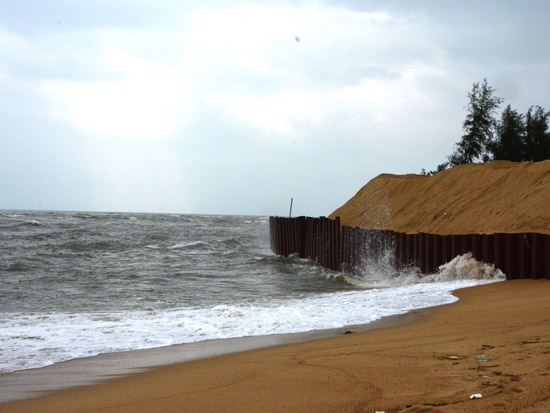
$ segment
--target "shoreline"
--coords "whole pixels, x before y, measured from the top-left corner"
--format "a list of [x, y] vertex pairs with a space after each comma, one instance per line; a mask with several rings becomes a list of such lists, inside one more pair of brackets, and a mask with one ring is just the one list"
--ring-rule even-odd
[[[454, 303], [429, 308], [416, 313], [406, 322], [356, 333], [274, 346], [182, 363], [171, 364], [90, 385], [46, 393], [43, 397], [0, 404], [0, 412], [67, 412], [182, 411], [282, 411], [305, 412], [315, 411], [458, 412], [550, 412], [550, 280], [525, 279], [489, 284], [457, 290], [453, 293], [460, 299]], [[472, 394], [482, 394], [482, 399], [470, 399]], [[478, 361], [477, 355], [484, 355], [487, 361]]]
[[387, 316], [366, 324], [353, 325], [336, 328], [293, 333], [208, 340], [147, 349], [108, 353], [88, 357], [72, 359], [47, 366], [5, 373], [0, 373], [0, 407], [5, 403], [36, 398], [52, 392], [101, 383], [118, 378], [149, 371], [163, 366], [207, 359], [215, 357], [290, 344], [301, 343], [338, 336], [350, 331], [357, 333], [409, 323], [420, 314], [433, 307], [427, 307], [402, 314]]

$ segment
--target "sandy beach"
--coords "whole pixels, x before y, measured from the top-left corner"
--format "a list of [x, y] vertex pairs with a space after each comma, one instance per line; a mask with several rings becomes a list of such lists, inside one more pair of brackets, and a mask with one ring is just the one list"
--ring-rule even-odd
[[[270, 411], [313, 412], [546, 412], [550, 410], [550, 280], [514, 280], [456, 291], [459, 302], [425, 310], [405, 324], [300, 343], [282, 345], [161, 367], [145, 372], [108, 380], [98, 384], [51, 392], [41, 397], [0, 405], [1, 412], [171, 412]], [[477, 394], [483, 398], [470, 399]]]

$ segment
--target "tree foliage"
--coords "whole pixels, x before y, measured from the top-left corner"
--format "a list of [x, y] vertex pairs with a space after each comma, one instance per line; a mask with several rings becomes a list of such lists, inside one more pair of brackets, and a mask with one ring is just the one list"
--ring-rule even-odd
[[493, 141], [494, 132], [496, 127], [495, 114], [503, 99], [494, 95], [495, 89], [488, 85], [486, 78], [482, 83], [474, 83], [472, 89], [469, 93], [468, 113], [463, 124], [464, 134], [459, 142], [455, 145], [455, 149], [448, 159], [451, 167], [488, 159], [487, 147], [488, 143]]
[[503, 111], [500, 122], [497, 126], [497, 134], [496, 141], [491, 142], [490, 149], [495, 159], [504, 159], [517, 162], [523, 161], [525, 157], [525, 151], [523, 139], [525, 132], [525, 125], [524, 116], [517, 111], [512, 109], [509, 104]]
[[525, 116], [525, 132], [523, 137], [524, 145], [524, 160], [533, 161], [539, 161], [547, 159], [550, 159], [550, 138], [548, 120], [550, 116], [550, 112], [548, 112], [540, 106], [531, 106]]
[[474, 83], [472, 89], [468, 94], [469, 100], [466, 119], [463, 124], [463, 134], [461, 138], [455, 145], [454, 151], [448, 157], [448, 161], [439, 165], [435, 171], [426, 172], [423, 168], [422, 174], [433, 175], [448, 168], [475, 162], [484, 162], [492, 160], [508, 160], [516, 162], [527, 161], [539, 161], [550, 159], [550, 134], [549, 130], [550, 112], [539, 106], [531, 106], [525, 115], [520, 113], [509, 105], [504, 109], [499, 120], [496, 119], [496, 112], [503, 100], [495, 95], [495, 89], [488, 85], [486, 78], [482, 83]]

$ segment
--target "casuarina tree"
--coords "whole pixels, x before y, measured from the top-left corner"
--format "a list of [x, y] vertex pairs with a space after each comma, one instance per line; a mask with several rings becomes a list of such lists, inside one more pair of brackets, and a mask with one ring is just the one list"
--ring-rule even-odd
[[525, 117], [525, 159], [531, 161], [539, 161], [547, 159], [550, 159], [550, 135], [548, 131], [549, 125], [550, 112], [548, 112], [540, 106], [529, 107], [529, 109]]
[[474, 83], [471, 91], [468, 95], [469, 99], [467, 116], [463, 124], [463, 128], [464, 134], [459, 142], [457, 143], [453, 152], [449, 157], [449, 165], [450, 167], [471, 163], [478, 161], [487, 161], [489, 158], [487, 147], [493, 140], [496, 125], [495, 114], [503, 99], [494, 95], [495, 89], [488, 85], [486, 78], [482, 83]]
[[513, 109], [508, 104], [502, 113], [501, 120], [497, 127], [496, 140], [490, 144], [490, 149], [493, 153], [495, 160], [507, 160], [517, 162], [525, 161], [525, 145], [524, 141], [525, 129], [525, 125], [524, 116]]

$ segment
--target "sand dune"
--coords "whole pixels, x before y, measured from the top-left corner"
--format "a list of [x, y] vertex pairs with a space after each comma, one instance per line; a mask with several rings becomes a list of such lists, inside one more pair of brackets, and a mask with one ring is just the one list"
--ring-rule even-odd
[[518, 163], [499, 161], [482, 164], [471, 164], [450, 169], [439, 173], [434, 176], [382, 174], [370, 181], [353, 197], [329, 216], [340, 216], [342, 225], [355, 226], [367, 229], [389, 229], [399, 232], [412, 233], [423, 232], [443, 235], [477, 233], [510, 233], [533, 232], [550, 234], [550, 160], [534, 163], [528, 162]]

